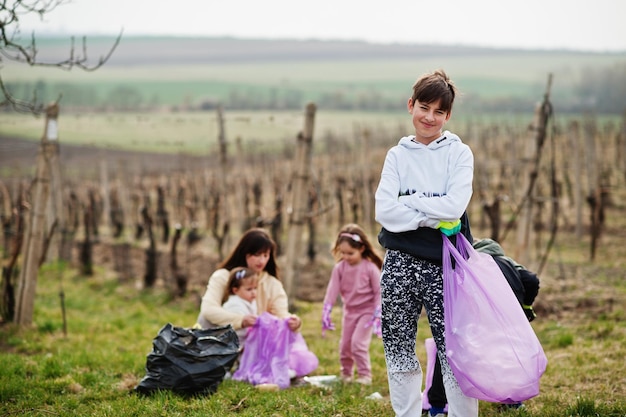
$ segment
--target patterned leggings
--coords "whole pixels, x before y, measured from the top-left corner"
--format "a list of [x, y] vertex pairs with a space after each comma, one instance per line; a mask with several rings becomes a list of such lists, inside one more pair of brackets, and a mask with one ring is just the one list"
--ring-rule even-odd
[[388, 376], [391, 403], [397, 417], [422, 416], [422, 370], [415, 351], [416, 346], [417, 326], [422, 307], [426, 310], [432, 334], [436, 344], [442, 367], [442, 373], [448, 401], [448, 417], [469, 417], [478, 416], [478, 404], [476, 400], [463, 395], [445, 357], [442, 267], [399, 251], [388, 250], [385, 255], [381, 279], [382, 315], [382, 333]]

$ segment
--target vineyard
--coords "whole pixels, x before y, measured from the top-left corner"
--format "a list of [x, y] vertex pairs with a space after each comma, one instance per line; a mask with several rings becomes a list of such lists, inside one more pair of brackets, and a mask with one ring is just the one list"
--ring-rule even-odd
[[[374, 237], [379, 227], [374, 220], [374, 195], [385, 153], [405, 133], [359, 123], [351, 137], [336, 136], [326, 131], [322, 137], [313, 136], [307, 190], [298, 190], [297, 178], [302, 175], [298, 131], [293, 133], [294, 140], [275, 145], [273, 152], [252, 152], [241, 139], [231, 142], [219, 136], [220, 152], [207, 156], [131, 152], [65, 144], [47, 150], [43, 144], [0, 137], [3, 146], [20, 152], [3, 152], [0, 165], [14, 168], [2, 171], [0, 194], [3, 238], [3, 318], [10, 318], [13, 304], [9, 291], [16, 288], [19, 271], [23, 268], [25, 232], [34, 226], [37, 185], [50, 180], [50, 190], [45, 209], [41, 209], [43, 250], [36, 264], [56, 259], [67, 261], [87, 276], [102, 270], [111, 271], [122, 281], [147, 287], [164, 286], [176, 297], [188, 295], [200, 296], [216, 263], [227, 253], [243, 231], [252, 226], [267, 227], [278, 244], [282, 266], [295, 265], [292, 295], [301, 300], [320, 301], [333, 263], [329, 250], [337, 230], [346, 222], [358, 222]], [[626, 135], [624, 124], [602, 123], [591, 117], [560, 123], [547, 114], [544, 128], [512, 123], [490, 123], [468, 120], [454, 130], [472, 148], [475, 158], [474, 196], [468, 208], [474, 236], [498, 239], [508, 254], [542, 275], [547, 295], [551, 284], [566, 275], [560, 253], [564, 246], [578, 242], [591, 263], [615, 243], [607, 239], [626, 238], [623, 220], [626, 201]], [[286, 258], [290, 229], [298, 226], [300, 245], [295, 261]], [[554, 302], [542, 304], [540, 292], [537, 309], [556, 313]], [[46, 158], [52, 166], [49, 177], [42, 177], [41, 161]], [[297, 222], [293, 218], [297, 204], [305, 211]], [[607, 307], [603, 298], [591, 303], [600, 310]], [[623, 274], [623, 266], [617, 258], [614, 267]]]
[[[473, 195], [467, 210], [474, 239], [491, 238], [500, 243], [506, 254], [538, 275], [541, 288], [532, 306], [538, 317], [530, 324], [548, 360], [538, 395], [524, 400], [523, 408], [506, 410], [498, 403], [480, 401], [480, 416], [577, 417], [626, 417], [626, 70], [625, 51], [523, 50], [480, 47], [338, 41], [132, 36], [83, 38], [83, 53], [65, 38], [32, 35], [32, 47], [22, 48], [0, 35], [0, 96], [6, 100], [0, 108], [0, 382], [0, 415], [99, 415], [379, 416], [391, 414], [388, 368], [382, 338], [371, 335], [372, 384], [313, 384], [338, 372], [337, 348], [345, 342], [342, 305], [332, 310], [336, 331], [323, 331], [324, 294], [335, 262], [330, 252], [338, 230], [347, 223], [359, 223], [380, 253], [374, 198], [386, 152], [414, 129], [404, 107], [409, 79], [423, 72], [445, 67], [461, 90], [448, 128], [474, 151]], [[212, 394], [187, 397], [165, 390], [144, 397], [137, 391], [156, 332], [166, 323], [188, 328], [195, 324], [209, 277], [247, 229], [264, 227], [277, 243], [278, 274], [289, 298], [289, 310], [302, 318], [301, 334], [319, 362], [310, 379], [294, 380], [290, 388], [271, 392], [225, 377]], [[414, 350], [422, 365], [427, 365], [426, 341], [432, 336], [427, 314], [420, 314]], [[20, 40], [19, 15], [8, 13], [6, 35]], [[37, 10], [40, 19], [56, 1]], [[502, 367], [505, 379], [516, 379]]]

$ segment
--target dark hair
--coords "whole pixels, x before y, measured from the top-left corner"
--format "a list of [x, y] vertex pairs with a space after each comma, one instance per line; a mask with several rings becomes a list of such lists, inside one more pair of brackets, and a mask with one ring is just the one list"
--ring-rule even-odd
[[218, 267], [230, 270], [236, 267], [247, 267], [246, 255], [254, 255], [268, 251], [271, 252], [265, 270], [269, 274], [279, 279], [278, 273], [279, 273], [275, 258], [276, 244], [265, 230], [260, 228], [252, 228], [245, 232], [236, 246], [231, 253]]
[[373, 247], [363, 229], [356, 224], [351, 223], [343, 226], [340, 231], [335, 242], [332, 252], [335, 257], [339, 259], [339, 252], [338, 247], [343, 242], [347, 242], [352, 247], [356, 249], [364, 248], [362, 253], [362, 257], [368, 259], [375, 264], [380, 269], [383, 263], [382, 258], [374, 251]]
[[222, 304], [227, 301], [230, 295], [233, 294], [233, 289], [240, 288], [243, 283], [251, 279], [254, 283], [258, 280], [258, 276], [256, 272], [250, 268], [246, 267], [236, 267], [231, 270], [226, 288], [222, 298]]
[[457, 94], [457, 89], [454, 84], [443, 70], [440, 69], [430, 73], [422, 75], [416, 82], [413, 87], [413, 93], [411, 99], [413, 105], [416, 101], [427, 104], [440, 100], [440, 108], [449, 113], [451, 112], [455, 98]]

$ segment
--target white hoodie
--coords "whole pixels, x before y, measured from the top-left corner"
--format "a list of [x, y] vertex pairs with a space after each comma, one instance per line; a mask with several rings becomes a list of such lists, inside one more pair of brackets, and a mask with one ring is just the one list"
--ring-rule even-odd
[[398, 144], [389, 150], [386, 156], [375, 197], [376, 203], [376, 220], [388, 231], [395, 233], [414, 231], [419, 228], [427, 227], [435, 229], [440, 221], [455, 221], [463, 215], [472, 196], [472, 189], [474, 158], [471, 150], [457, 135], [445, 130], [441, 137], [426, 145], [414, 140], [415, 136], [402, 137]]

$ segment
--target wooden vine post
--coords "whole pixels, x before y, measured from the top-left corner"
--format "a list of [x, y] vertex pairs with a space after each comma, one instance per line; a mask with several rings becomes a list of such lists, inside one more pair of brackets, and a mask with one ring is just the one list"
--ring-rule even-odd
[[[59, 107], [56, 103], [49, 106], [47, 113], [46, 133], [47, 145], [49, 149], [47, 162], [50, 170], [51, 180], [50, 185], [51, 187], [47, 206], [48, 210], [46, 225], [46, 232], [49, 236], [50, 240], [48, 248], [49, 260], [57, 260], [70, 261], [66, 254], [71, 254], [71, 242], [68, 242], [66, 233], [67, 227], [67, 220], [64, 213], [63, 190], [60, 162], [60, 152], [58, 138], [58, 119]], [[66, 246], [70, 246], [70, 250], [67, 250]]]
[[587, 202], [590, 206], [591, 212], [591, 222], [590, 233], [591, 237], [590, 254], [590, 260], [594, 261], [604, 221], [604, 201], [602, 180], [600, 175], [601, 169], [599, 166], [600, 162], [596, 145], [596, 124], [591, 120], [587, 120], [584, 126], [584, 142], [586, 161], [588, 180], [588, 187]]
[[370, 182], [369, 171], [370, 166], [369, 162], [370, 142], [370, 137], [371, 135], [369, 129], [364, 129], [360, 132], [361, 136], [361, 140], [357, 147], [359, 150], [359, 157], [361, 168], [363, 216], [361, 222], [366, 231], [371, 232], [375, 230], [373, 223], [373, 207], [372, 203], [374, 199], [373, 193]]
[[552, 80], [552, 74], [549, 74], [546, 90], [544, 95], [543, 102], [538, 105], [535, 111], [535, 119], [533, 125], [535, 132], [535, 140], [529, 143], [526, 152], [527, 157], [526, 159], [531, 165], [525, 188], [526, 192], [519, 216], [517, 242], [514, 256], [522, 265], [527, 265], [530, 259], [529, 253], [533, 220], [536, 198], [536, 189], [535, 185], [540, 173], [540, 165], [543, 146], [547, 135], [547, 127], [549, 119], [551, 115], [551, 105], [549, 99]]
[[301, 256], [302, 234], [308, 214], [308, 196], [312, 157], [312, 144], [316, 107], [314, 103], [310, 103], [306, 106], [304, 127], [304, 131], [298, 135], [295, 164], [291, 187], [291, 204], [287, 211], [289, 215], [289, 226], [286, 253], [286, 269], [284, 285], [290, 304], [295, 298], [297, 283], [295, 277], [298, 271], [297, 267], [299, 258]]
[[214, 194], [214, 211], [211, 226], [212, 233], [217, 242], [219, 256], [222, 260], [224, 256], [223, 251], [227, 240], [230, 228], [230, 211], [228, 193], [229, 192], [228, 185], [229, 168], [227, 150], [228, 145], [225, 132], [223, 109], [221, 105], [217, 108], [218, 126], [218, 140], [220, 160], [219, 181], [215, 184], [218, 189]]
[[100, 176], [100, 193], [102, 197], [102, 212], [104, 213], [105, 223], [108, 231], [113, 225], [113, 218], [111, 208], [110, 190], [109, 179], [109, 169], [107, 159], [104, 154], [104, 150], [100, 150], [99, 172]]
[[578, 121], [572, 121], [568, 126], [568, 136], [571, 140], [571, 147], [573, 151], [573, 158], [574, 179], [573, 183], [574, 191], [575, 217], [575, 234], [577, 240], [582, 240], [583, 230], [582, 226], [583, 222], [583, 180], [582, 182], [583, 172], [582, 168], [583, 166], [580, 139], [580, 133]]
[[33, 186], [32, 203], [30, 215], [30, 220], [26, 224], [22, 253], [23, 253], [23, 264], [20, 274], [16, 299], [16, 309], [14, 320], [16, 324], [26, 326], [32, 324], [38, 272], [41, 260], [44, 254], [44, 244], [46, 232], [46, 212], [49, 200], [52, 171], [50, 161], [56, 158], [58, 151], [58, 141], [57, 120], [59, 112], [59, 105], [55, 103], [46, 108], [46, 123], [37, 158], [36, 174]]

